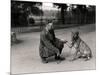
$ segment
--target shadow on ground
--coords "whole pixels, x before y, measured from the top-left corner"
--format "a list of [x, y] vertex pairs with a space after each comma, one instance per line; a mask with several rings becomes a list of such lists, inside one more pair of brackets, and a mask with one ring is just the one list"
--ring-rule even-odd
[[24, 42], [24, 40], [16, 40], [15, 42], [11, 42], [11, 46], [16, 44], [20, 44]]

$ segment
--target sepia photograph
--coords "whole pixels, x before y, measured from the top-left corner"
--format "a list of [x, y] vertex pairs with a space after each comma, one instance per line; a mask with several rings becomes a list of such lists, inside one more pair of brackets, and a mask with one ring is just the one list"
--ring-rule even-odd
[[45, 2], [32, 1], [16, 0], [11, 0], [11, 29], [10, 33], [11, 39], [11, 48], [10, 53], [11, 51], [10, 60], [10, 73], [13, 74], [28, 74], [41, 73], [60, 72], [76, 71], [91, 70], [95, 70], [96, 68], [96, 5], [80, 4], [63, 3]]

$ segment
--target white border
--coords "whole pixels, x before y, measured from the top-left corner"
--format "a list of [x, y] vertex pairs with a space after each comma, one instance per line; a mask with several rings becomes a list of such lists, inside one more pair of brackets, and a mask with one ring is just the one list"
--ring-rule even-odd
[[36, 1], [43, 2], [47, 2], [60, 3], [65, 3], [78, 4], [83, 4], [96, 5], [96, 1], [94, 0], [17, 0], [20, 1]]
[[[0, 75], [9, 75], [10, 73], [9, 74], [10, 70], [10, 34], [9, 36], [10, 32], [10, 15], [11, 17], [10, 12], [10, 0], [0, 0]], [[73, 75], [81, 75], [79, 74], [84, 75], [100, 75], [99, 72], [100, 74], [100, 69], [99, 71], [100, 67], [100, 48], [99, 46], [100, 42], [99, 38], [100, 40], [100, 24], [99, 20], [100, 14], [100, 7], [99, 9], [100, 5], [99, 7], [100, 3], [99, 0], [30, 0], [33, 1], [38, 1], [47, 2], [51, 2], [64, 3], [64, 2], [68, 3], [81, 4], [85, 4], [96, 5], [97, 9], [97, 16], [98, 14], [97, 19], [97, 25], [96, 23], [97, 29], [97, 46], [96, 44], [97, 48], [96, 47], [97, 55], [97, 70], [95, 71], [96, 70], [92, 71], [79, 71], [69, 72], [65, 72], [49, 73], [41, 73], [41, 75], [52, 75], [50, 74], [55, 75], [59, 74], [66, 75], [70, 75], [68, 74]], [[37, 74], [24, 74], [27, 75], [39, 75]], [[97, 6], [96, 4], [97, 2]]]

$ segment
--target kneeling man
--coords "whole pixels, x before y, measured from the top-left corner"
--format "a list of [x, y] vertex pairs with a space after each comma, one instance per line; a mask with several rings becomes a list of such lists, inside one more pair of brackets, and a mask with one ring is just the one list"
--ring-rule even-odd
[[52, 21], [50, 23], [50, 20], [43, 30], [40, 35], [40, 40], [39, 53], [41, 58], [44, 63], [45, 63], [49, 62], [47, 60], [48, 57], [55, 56], [56, 61], [57, 60], [59, 60], [64, 59], [60, 56], [62, 51], [62, 50], [64, 46], [64, 42], [65, 43], [68, 41], [64, 41], [59, 39], [55, 37], [54, 29]]

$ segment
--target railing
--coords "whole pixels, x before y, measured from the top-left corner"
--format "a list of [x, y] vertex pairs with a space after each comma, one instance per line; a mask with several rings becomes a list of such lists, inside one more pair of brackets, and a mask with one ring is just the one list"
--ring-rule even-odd
[[[43, 26], [32, 26], [30, 27], [17, 27], [11, 28], [11, 32], [19, 33], [30, 32], [35, 31], [33, 32], [41, 31], [43, 28]], [[59, 25], [55, 25], [54, 23], [54, 28], [56, 29], [63, 28], [67, 28], [76, 26], [80, 26], [81, 25], [82, 27], [82, 24], [71, 24], [61, 25], [63, 24]]]
[[20, 33], [26, 32], [37, 31], [41, 31], [42, 27], [38, 26], [34, 26], [36, 27], [21, 27], [11, 28], [12, 33], [13, 32]]

